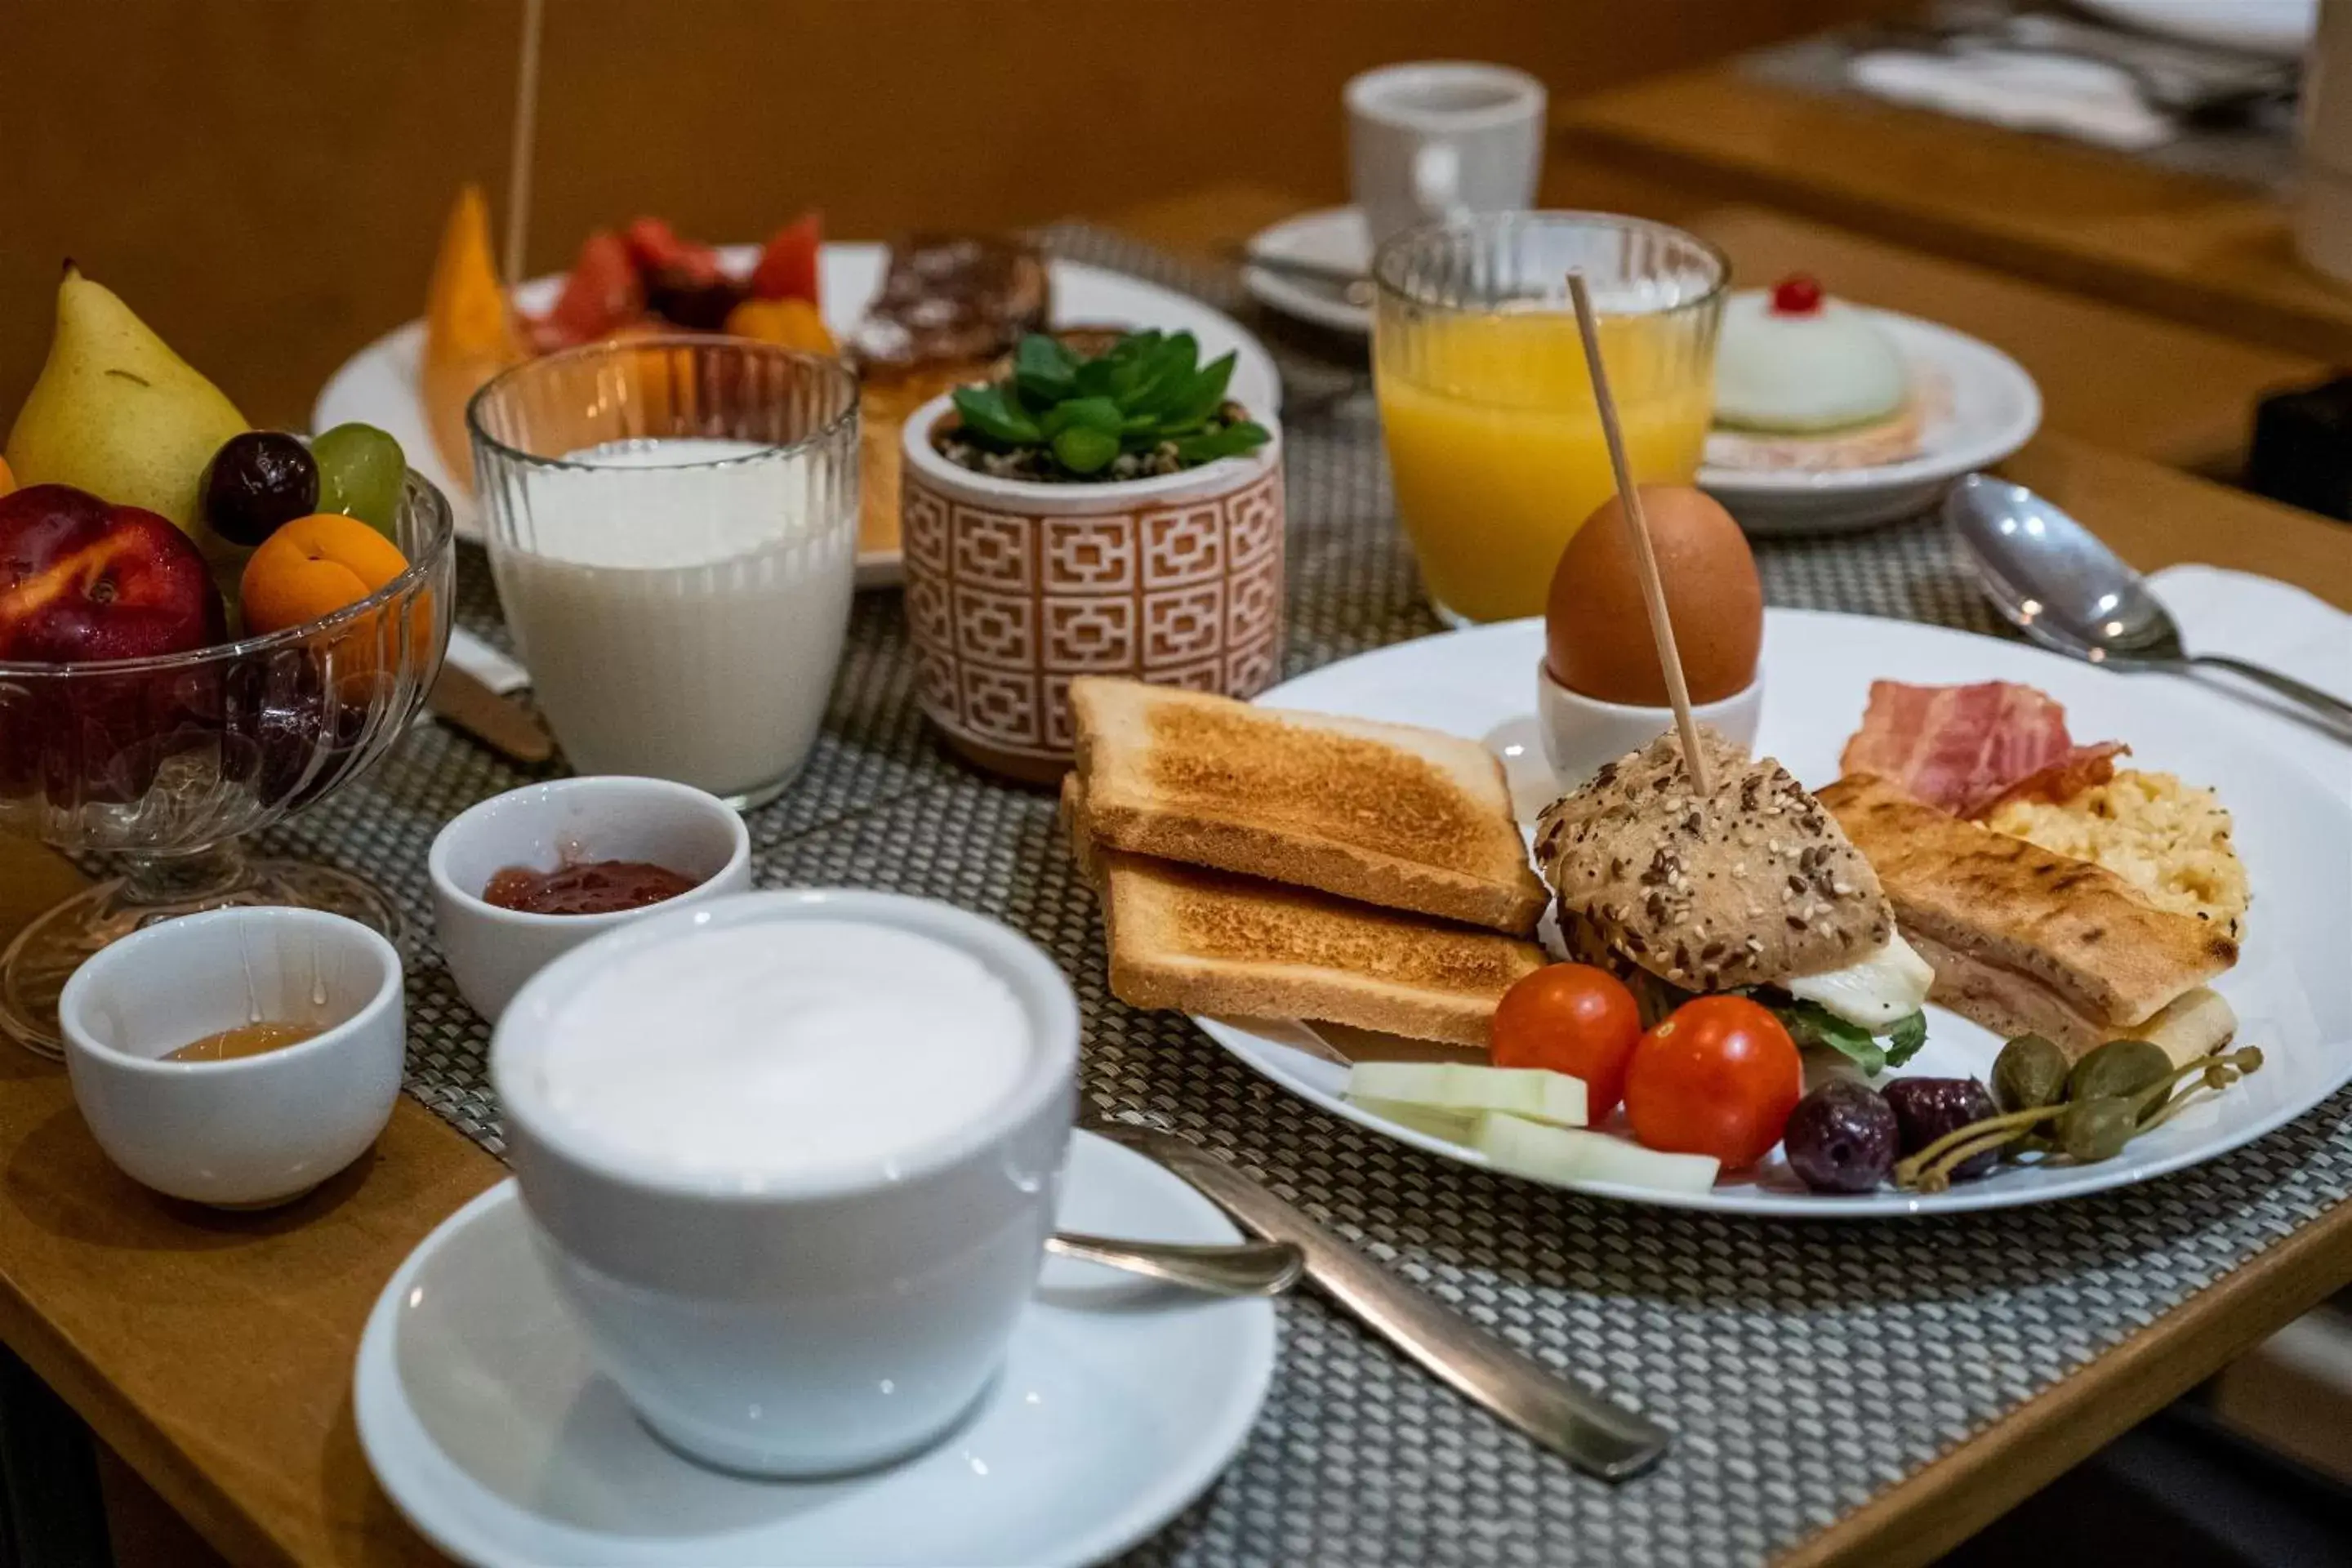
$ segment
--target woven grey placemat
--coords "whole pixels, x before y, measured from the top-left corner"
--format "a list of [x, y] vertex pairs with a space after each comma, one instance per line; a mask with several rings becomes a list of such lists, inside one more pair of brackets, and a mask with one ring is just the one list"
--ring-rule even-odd
[[[1134, 1556], [1150, 1564], [1748, 1564], [1822, 1528], [2352, 1193], [2352, 1094], [2224, 1160], [2102, 1197], [1972, 1218], [1837, 1226], [1708, 1217], [1586, 1200], [1439, 1162], [1319, 1113], [1234, 1062], [1181, 1017], [1129, 1010], [1106, 992], [1099, 919], [1055, 836], [1049, 797], [991, 784], [945, 759], [921, 729], [896, 594], [861, 595], [826, 727], [804, 774], [784, 799], [750, 816], [758, 884], [872, 886], [942, 898], [1010, 921], [1056, 954], [1082, 1001], [1084, 1092], [1103, 1109], [1151, 1113], [1206, 1142], [1384, 1260], [1548, 1362], [1605, 1384], [1675, 1429], [1678, 1444], [1657, 1471], [1619, 1489], [1585, 1479], [1440, 1387], [1310, 1293], [1283, 1302], [1281, 1362], [1266, 1409], [1235, 1465], [1209, 1494]], [[1362, 398], [1331, 402], [1349, 374], [1281, 352], [1294, 405], [1325, 406], [1287, 427], [1293, 671], [1434, 629], [1394, 523], [1372, 415]], [[371, 874], [429, 931], [423, 862], [434, 832], [459, 808], [527, 777], [442, 727], [424, 725], [373, 774], [273, 835], [271, 847]], [[1758, 550], [1769, 601], [1994, 628], [1937, 527], [1919, 522], [1842, 541], [1774, 542]], [[409, 1092], [495, 1152], [501, 1144], [482, 1065], [488, 1035], [421, 939], [410, 972]], [[1226, 281], [1083, 228], [1049, 231], [1058, 250], [1155, 276], [1236, 308]], [[461, 618], [499, 636], [487, 571], [471, 551], [462, 564]]]

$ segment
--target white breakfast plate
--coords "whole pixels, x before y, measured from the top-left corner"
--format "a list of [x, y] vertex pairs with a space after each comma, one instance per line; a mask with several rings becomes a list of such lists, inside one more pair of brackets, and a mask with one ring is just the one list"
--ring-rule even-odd
[[[1238, 356], [1230, 394], [1249, 407], [1280, 411], [1279, 374], [1265, 347], [1231, 318], [1176, 290], [1100, 268], [1056, 258], [1049, 263], [1055, 324], [1105, 323], [1192, 331], [1206, 361], [1233, 351]], [[415, 319], [368, 344], [338, 369], [320, 391], [310, 416], [314, 431], [354, 420], [380, 426], [399, 440], [413, 468], [448, 496], [458, 537], [479, 542], [480, 527], [470, 490], [453, 482], [431, 436], [417, 388], [425, 323]], [[887, 248], [878, 244], [827, 243], [821, 254], [820, 290], [825, 324], [837, 340], [845, 341], [881, 285]], [[859, 587], [898, 582], [900, 554], [895, 551], [861, 552], [858, 563]], [[523, 310], [535, 312], [551, 306], [563, 279], [553, 275], [530, 280], [515, 292]], [[757, 247], [722, 247], [721, 257], [731, 270], [745, 271], [757, 260]]]
[[[1699, 485], [1723, 503], [1751, 534], [1848, 531], [1918, 515], [1934, 504], [1952, 480], [2006, 458], [2032, 437], [2041, 422], [2042, 404], [2037, 385], [2023, 367], [1998, 349], [1951, 329], [1895, 312], [1860, 307], [1891, 335], [1927, 406], [1918, 454], [1903, 461], [1845, 468], [1734, 468], [1710, 459], [1700, 468]], [[1710, 458], [1721, 453], [1725, 437], [1710, 436]]]
[[[979, 1409], [940, 1444], [899, 1465], [825, 1482], [761, 1481], [698, 1467], [652, 1438], [589, 1363], [584, 1344], [531, 1253], [517, 1185], [509, 1179], [460, 1209], [422, 1242], [393, 1277], [372, 1312], [356, 1358], [355, 1419], [367, 1460], [397, 1508], [436, 1546], [467, 1563], [685, 1568], [1087, 1563], [1114, 1555], [1155, 1531], [1208, 1486], [1242, 1446], [1269, 1387], [1276, 1348], [1275, 1308], [1266, 1300], [1213, 1300], [1066, 1260], [1047, 1258], [1035, 1301], [1016, 1330], [1006, 1367]], [[1240, 1239], [1223, 1215], [1180, 1179], [1130, 1151], [1079, 1132], [1064, 1174], [1058, 1219], [1068, 1228], [1134, 1237], [1205, 1242]]]
[[[1305, 212], [1257, 232], [1247, 244], [1252, 252], [1345, 268], [1359, 275], [1369, 275], [1373, 247], [1360, 211], [1350, 205]], [[1343, 333], [1362, 337], [1371, 331], [1371, 313], [1366, 307], [1348, 302], [1333, 287], [1256, 268], [1244, 268], [1241, 280], [1252, 297], [1271, 310]]]
[[[1722, 1180], [1710, 1193], [1687, 1196], [1602, 1184], [1569, 1184], [1597, 1195], [1727, 1214], [1842, 1218], [1961, 1212], [2052, 1201], [2129, 1184], [2224, 1153], [2299, 1115], [2352, 1078], [2352, 963], [2347, 963], [2347, 932], [2352, 930], [2352, 765], [2323, 780], [2268, 742], [2279, 722], [2173, 677], [2117, 675], [2012, 643], [1889, 619], [1777, 609], [1768, 611], [1764, 666], [1769, 679], [1756, 751], [1778, 757], [1809, 785], [1832, 781], [1843, 745], [1860, 720], [1873, 678], [1937, 684], [1998, 679], [2034, 684], [2061, 701], [2077, 740], [2122, 739], [2134, 748], [2129, 765], [2168, 772], [2215, 789], [2231, 811], [2253, 892], [2241, 964], [2216, 983], [2241, 1017], [2238, 1043], [2262, 1047], [2264, 1068], [2101, 1164], [2013, 1166], [1937, 1194], [1818, 1195], [1805, 1191], [1777, 1152], [1755, 1172]], [[1533, 619], [1424, 637], [1332, 664], [1261, 694], [1267, 705], [1407, 722], [1485, 740], [1498, 750], [1527, 740], [1544, 626]], [[1255, 1070], [1335, 1114], [1417, 1148], [1474, 1166], [1483, 1155], [1370, 1114], [1342, 1099], [1347, 1070], [1265, 1030], [1198, 1018], [1212, 1037]], [[2000, 1039], [1981, 1027], [1931, 1005], [1929, 1039], [1904, 1073], [1987, 1079]]]

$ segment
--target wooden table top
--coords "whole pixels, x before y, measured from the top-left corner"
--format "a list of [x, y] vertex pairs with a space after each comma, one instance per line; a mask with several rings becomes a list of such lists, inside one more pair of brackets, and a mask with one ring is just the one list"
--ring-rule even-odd
[[1741, 200], [1760, 202], [2287, 351], [2352, 363], [2352, 289], [2304, 267], [2292, 249], [2287, 208], [2271, 195], [2059, 139], [2037, 137], [1853, 96], [1813, 93], [1757, 79], [1731, 60], [1559, 103], [1554, 110], [1554, 163], [1603, 159], [1614, 168]]
[[[2310, 383], [2329, 373], [2326, 360], [2244, 341], [1753, 205], [1724, 203], [1712, 196], [1555, 155], [1540, 197], [1547, 206], [1623, 211], [1679, 224], [1723, 248], [1739, 287], [1762, 286], [1794, 270], [1813, 274], [1835, 295], [1932, 320], [1979, 338], [2012, 355], [2035, 377], [2044, 400], [2044, 426], [2112, 449], [2224, 478], [2241, 470], [2257, 398], [2282, 386]], [[1257, 187], [1244, 186], [1193, 193], [1134, 213], [1144, 237], [1172, 249], [1226, 255], [1257, 230], [1311, 204]]]
[[[499, 1163], [423, 1107], [404, 1098], [373, 1154], [300, 1203], [270, 1215], [230, 1215], [157, 1198], [109, 1165], [73, 1108], [63, 1071], [0, 1044], [0, 1336], [85, 1417], [96, 1433], [236, 1563], [409, 1564], [440, 1560], [394, 1512], [372, 1479], [355, 1439], [350, 1369], [367, 1311], [392, 1270], [434, 1225], [503, 1173]], [[2352, 1278], [2352, 1205], [2304, 1229], [1795, 1551], [1790, 1563], [1896, 1565], [1927, 1561]], [[2136, 458], [2053, 434], [2020, 455], [2015, 473], [2098, 524], [2137, 565], [2204, 559], [2267, 572], [2352, 606], [2352, 531]], [[0, 838], [0, 939], [80, 883], [61, 858], [24, 842]], [[1195, 247], [1265, 206], [1263, 192], [1138, 208], [1121, 226], [1162, 245]]]

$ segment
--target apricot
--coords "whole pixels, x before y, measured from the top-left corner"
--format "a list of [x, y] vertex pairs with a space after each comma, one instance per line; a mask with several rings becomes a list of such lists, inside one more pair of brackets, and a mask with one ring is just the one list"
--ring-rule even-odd
[[272, 532], [253, 552], [241, 577], [241, 602], [247, 630], [263, 635], [320, 619], [366, 597], [405, 571], [409, 563], [398, 547], [361, 520], [341, 514], [317, 513], [289, 521]]
[[810, 353], [834, 356], [838, 350], [816, 307], [805, 299], [766, 300], [754, 298], [743, 300], [733, 308], [724, 323], [727, 333]]

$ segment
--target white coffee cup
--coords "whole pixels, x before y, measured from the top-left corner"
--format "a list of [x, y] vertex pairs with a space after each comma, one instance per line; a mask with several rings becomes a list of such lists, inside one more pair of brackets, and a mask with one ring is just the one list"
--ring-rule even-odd
[[1347, 83], [1344, 95], [1349, 119], [1351, 192], [1375, 246], [1407, 227], [1466, 213], [1520, 209], [1533, 205], [1546, 132], [1546, 89], [1536, 78], [1511, 68], [1488, 64], [1439, 61], [1394, 65], [1360, 74]]
[[[522, 987], [499, 1024], [490, 1058], [510, 1155], [544, 1263], [606, 1373], [653, 1431], [683, 1453], [732, 1470], [772, 1475], [830, 1474], [887, 1462], [936, 1440], [976, 1402], [997, 1369], [1039, 1269], [1074, 1111], [1077, 1011], [1066, 980], [1044, 952], [999, 922], [931, 900], [871, 891], [803, 890], [741, 894], [620, 926], [554, 961]], [[734, 991], [736, 1017], [781, 1020], [784, 1034], [746, 1026], [751, 1065], [839, 1058], [834, 1046], [852, 1040], [870, 1058], [871, 1086], [908, 1092], [906, 1046], [1002, 1047], [1003, 1038], [955, 1037], [970, 1019], [1019, 1030], [1020, 1044], [990, 1095], [930, 1097], [913, 1143], [860, 1152], [849, 1128], [874, 1097], [863, 1078], [800, 1122], [811, 1157], [781, 1124], [772, 1142], [782, 1165], [730, 1164], [729, 1142], [761, 1125], [756, 1070], [685, 1080], [660, 1067], [680, 1061], [690, 1075], [717, 1058], [693, 1056], [694, 1024], [643, 1038], [639, 1058], [624, 1019], [631, 1005], [685, 1020], [695, 996], [729, 991], [739, 953], [760, 944], [782, 961], [758, 969], [765, 987], [797, 963], [834, 994], [807, 1003], [795, 1036], [793, 1007], [757, 987]], [[945, 961], [869, 985], [837, 953], [863, 931], [885, 957], [919, 949]], [[902, 1038], [868, 1006], [932, 1008], [947, 1027]], [[677, 1114], [701, 1089], [725, 1090], [727, 1103], [697, 1117]], [[625, 1068], [607, 1078], [578, 1077], [601, 1059]]]

